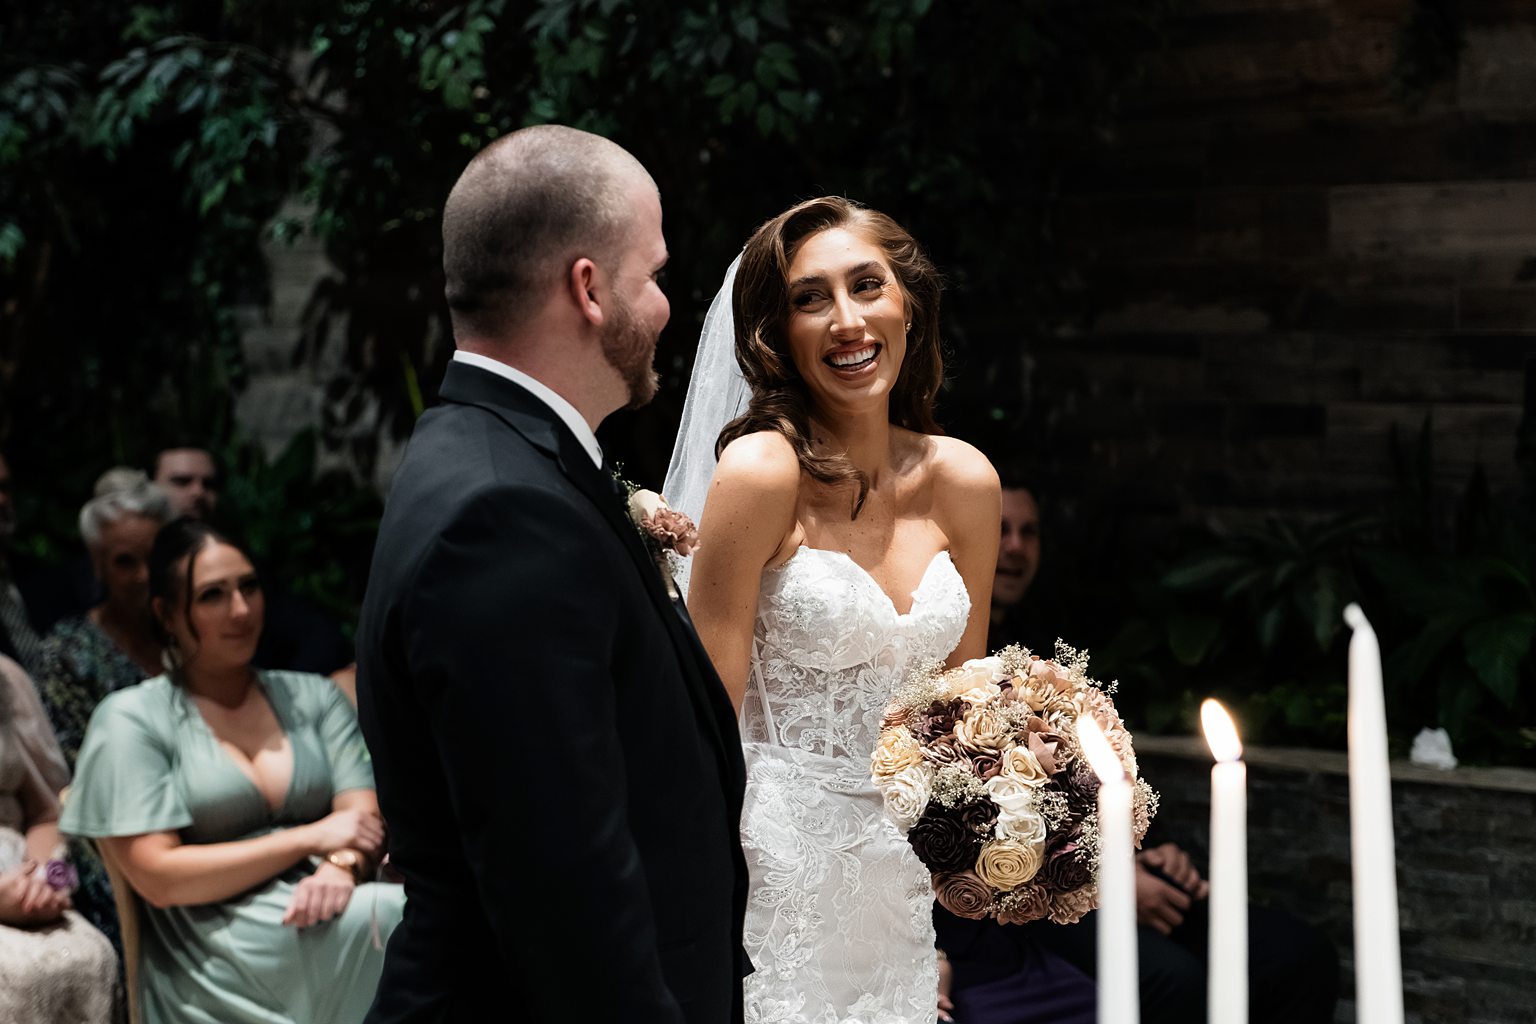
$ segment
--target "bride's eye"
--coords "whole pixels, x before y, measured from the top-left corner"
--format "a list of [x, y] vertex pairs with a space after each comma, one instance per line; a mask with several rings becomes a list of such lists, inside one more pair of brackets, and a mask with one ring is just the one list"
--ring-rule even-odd
[[854, 290], [855, 294], [867, 295], [882, 293], [886, 280], [878, 277], [869, 277], [862, 279], [855, 284]]
[[814, 291], [805, 291], [793, 295], [790, 300], [791, 305], [797, 308], [806, 308], [816, 303], [821, 297], [819, 293]]

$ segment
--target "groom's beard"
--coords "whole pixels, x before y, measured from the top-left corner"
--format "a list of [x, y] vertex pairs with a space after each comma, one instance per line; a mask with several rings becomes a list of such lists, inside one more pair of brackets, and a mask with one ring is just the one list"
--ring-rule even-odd
[[627, 387], [629, 394], [627, 408], [636, 409], [645, 405], [653, 399], [658, 390], [659, 378], [653, 367], [654, 356], [659, 332], [651, 335], [634, 315], [630, 305], [614, 293], [612, 315], [600, 338], [601, 349], [607, 361], [620, 375]]

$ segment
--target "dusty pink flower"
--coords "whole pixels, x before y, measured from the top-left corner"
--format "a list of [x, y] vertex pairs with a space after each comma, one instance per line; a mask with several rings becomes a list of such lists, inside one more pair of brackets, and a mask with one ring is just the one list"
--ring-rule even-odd
[[662, 508], [642, 521], [642, 526], [657, 542], [662, 549], [676, 551], [680, 556], [687, 557], [697, 549], [698, 535], [696, 526], [688, 516], [670, 508]]
[[983, 781], [987, 781], [998, 774], [1001, 766], [997, 755], [986, 753], [975, 753], [970, 755], [970, 760], [975, 774]]
[[1058, 894], [1052, 898], [1049, 919], [1054, 923], [1064, 925], [1076, 923], [1090, 911], [1096, 908], [1098, 895], [1096, 886], [1090, 884], [1069, 892]]
[[1051, 902], [1048, 892], [1041, 885], [1031, 883], [1019, 887], [1012, 891], [1006, 905], [1006, 909], [1000, 909], [996, 919], [1002, 924], [1022, 924], [1045, 918], [1050, 914]]
[[636, 489], [630, 497], [629, 512], [632, 520], [664, 551], [675, 551], [679, 556], [687, 557], [698, 548], [698, 536], [696, 526], [688, 516], [671, 508], [661, 496], [650, 490]]
[[1029, 731], [1028, 746], [1030, 751], [1047, 774], [1055, 774], [1059, 767], [1056, 758], [1056, 752], [1061, 739], [1042, 719], [1037, 717], [1030, 719], [1028, 726]]
[[981, 919], [986, 917], [991, 905], [993, 894], [993, 889], [971, 870], [936, 873], [931, 877], [936, 898], [943, 907], [958, 916], [970, 919]]

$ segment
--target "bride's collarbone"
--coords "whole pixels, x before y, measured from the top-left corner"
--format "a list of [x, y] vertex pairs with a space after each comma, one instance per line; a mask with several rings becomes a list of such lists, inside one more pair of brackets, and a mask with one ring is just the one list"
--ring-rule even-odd
[[839, 521], [813, 517], [798, 520], [784, 550], [785, 561], [802, 547], [839, 552], [849, 558], [877, 582], [886, 592], [909, 593], [921, 579], [935, 556], [950, 546], [944, 533], [933, 520], [920, 517], [897, 517], [886, 511], [866, 507], [857, 519]]

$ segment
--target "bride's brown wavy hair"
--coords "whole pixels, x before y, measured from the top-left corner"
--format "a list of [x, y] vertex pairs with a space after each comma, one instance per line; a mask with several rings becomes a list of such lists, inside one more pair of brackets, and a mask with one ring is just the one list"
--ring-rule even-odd
[[926, 435], [942, 433], [932, 415], [943, 374], [942, 342], [938, 325], [942, 278], [914, 238], [889, 216], [842, 197], [823, 197], [802, 202], [761, 225], [750, 238], [741, 257], [733, 289], [734, 323], [737, 361], [752, 392], [746, 412], [723, 427], [716, 444], [717, 457], [732, 440], [764, 429], [777, 431], [791, 444], [803, 472], [829, 486], [853, 485], [856, 491], [851, 518], [857, 518], [871, 486], [867, 476], [840, 453], [818, 453], [812, 445], [810, 425], [810, 395], [791, 358], [785, 329], [790, 311], [787, 273], [800, 247], [813, 235], [832, 228], [845, 228], [881, 248], [903, 291], [910, 320], [905, 358], [889, 398], [889, 422]]

